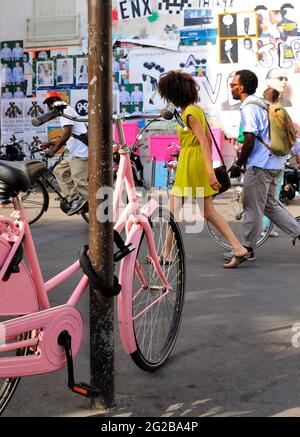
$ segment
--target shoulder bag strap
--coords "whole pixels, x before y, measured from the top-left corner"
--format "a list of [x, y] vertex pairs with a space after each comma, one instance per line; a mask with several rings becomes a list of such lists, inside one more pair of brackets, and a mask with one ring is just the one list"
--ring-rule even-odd
[[210, 126], [206, 118], [205, 119], [206, 123], [208, 128], [210, 132], [211, 137], [217, 150], [221, 160], [222, 163], [225, 167], [225, 163], [223, 157], [221, 153], [218, 145], [216, 141]]
[[[255, 101], [250, 101], [246, 103], [245, 103], [244, 107], [245, 106], [249, 104], [253, 104], [257, 106], [266, 111], [267, 111], [268, 116], [269, 132], [269, 137], [270, 135], [270, 127], [269, 112], [269, 108], [264, 106], [264, 105], [259, 102], [254, 100]], [[272, 154], [272, 147], [261, 138], [261, 136], [257, 135], [256, 137]]]

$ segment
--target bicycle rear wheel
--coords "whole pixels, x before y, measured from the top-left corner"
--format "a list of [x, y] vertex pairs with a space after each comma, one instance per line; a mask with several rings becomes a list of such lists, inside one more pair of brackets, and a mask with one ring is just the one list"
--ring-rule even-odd
[[[2, 414], [10, 401], [19, 383], [21, 378], [20, 377], [17, 377], [13, 378], [0, 378], [0, 415]], [[28, 354], [28, 350], [29, 349], [25, 348], [24, 349], [20, 349], [15, 352], [15, 355], [19, 356]], [[22, 340], [28, 339], [30, 337], [31, 333], [25, 333], [19, 338], [20, 342]]]
[[[234, 186], [224, 193], [215, 197], [214, 202], [214, 206], [216, 210], [230, 225], [233, 231], [239, 240], [243, 242], [243, 220], [244, 210], [243, 212], [242, 186]], [[231, 250], [232, 248], [230, 244], [223, 236], [210, 222], [206, 221], [207, 228], [210, 235], [215, 241], [217, 244], [226, 249]], [[257, 247], [261, 246], [268, 238], [273, 227], [272, 222], [269, 222], [268, 228], [264, 229], [262, 228], [255, 246]]]
[[[137, 366], [146, 371], [154, 371], [163, 365], [171, 353], [179, 331], [184, 300], [185, 286], [185, 261], [183, 245], [180, 229], [168, 210], [159, 209], [154, 213], [151, 219], [157, 252], [159, 256], [163, 255], [168, 231], [172, 236], [172, 248], [170, 253], [173, 261], [169, 264], [162, 262], [162, 267], [168, 281], [172, 288], [172, 292], [166, 293], [165, 297], [155, 302], [166, 292], [151, 262], [147, 262], [145, 257], [149, 254], [146, 236], [144, 232], [137, 251], [135, 272], [132, 287], [132, 306], [133, 328], [137, 349], [131, 356]], [[143, 288], [138, 272], [140, 268], [148, 286]]]

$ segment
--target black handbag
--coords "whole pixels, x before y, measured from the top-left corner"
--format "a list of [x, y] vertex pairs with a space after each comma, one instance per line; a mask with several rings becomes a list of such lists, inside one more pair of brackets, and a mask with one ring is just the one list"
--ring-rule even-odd
[[216, 177], [218, 181], [221, 185], [221, 187], [216, 195], [223, 193], [228, 190], [231, 186], [231, 183], [229, 175], [224, 160], [217, 143], [207, 120], [206, 121], [207, 125], [209, 129], [211, 137], [217, 150], [221, 160], [222, 164], [221, 166], [214, 168], [214, 170]]

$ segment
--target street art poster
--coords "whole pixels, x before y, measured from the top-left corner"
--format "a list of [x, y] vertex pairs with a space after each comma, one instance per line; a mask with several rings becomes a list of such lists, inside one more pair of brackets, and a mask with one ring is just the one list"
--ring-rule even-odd
[[[259, 53], [262, 58], [268, 58], [271, 50], [273, 57], [282, 58], [285, 60], [295, 60], [297, 63], [300, 52], [300, 27], [299, 4], [295, 2], [294, 4], [290, 3], [283, 3], [280, 8], [273, 10], [271, 2], [269, 7], [262, 5], [256, 7], [258, 32], [258, 41]], [[264, 49], [264, 45], [269, 50], [269, 54]], [[278, 49], [280, 46], [280, 53], [278, 56]]]
[[71, 90], [70, 97], [70, 103], [71, 107], [75, 109], [75, 110], [79, 117], [84, 117], [88, 116], [88, 90], [86, 89], [82, 89], [78, 90]]
[[[172, 17], [168, 17], [157, 12], [157, 2], [148, 0], [136, 1], [128, 0], [126, 1], [118, 1], [113, 16], [113, 40], [121, 42], [146, 46], [151, 46], [173, 50], [177, 50], [180, 42], [180, 35], [179, 30], [182, 26], [182, 19], [179, 15]], [[145, 22], [149, 27], [150, 31], [145, 29]]]
[[[141, 92], [143, 93], [143, 111], [152, 111], [163, 106], [163, 103], [160, 98], [157, 91], [157, 84], [161, 75], [170, 70], [176, 70], [180, 69], [192, 75], [198, 80], [206, 78], [207, 70], [207, 65], [208, 53], [215, 49], [214, 47], [201, 46], [190, 48], [187, 50], [183, 48], [176, 53], [164, 51], [157, 49], [138, 49], [134, 50], [129, 53], [129, 74], [130, 84], [136, 86], [142, 84]], [[125, 87], [122, 92], [127, 91], [127, 102], [130, 98], [130, 90]], [[125, 92], [124, 97], [125, 100]]]
[[24, 99], [1, 99], [1, 133], [6, 134], [23, 133], [24, 129]]
[[46, 133], [47, 128], [45, 124], [35, 128], [32, 124], [32, 119], [44, 115], [47, 111], [47, 105], [43, 104], [43, 100], [34, 98], [25, 98], [24, 101], [24, 133], [32, 132], [38, 134], [42, 133]]

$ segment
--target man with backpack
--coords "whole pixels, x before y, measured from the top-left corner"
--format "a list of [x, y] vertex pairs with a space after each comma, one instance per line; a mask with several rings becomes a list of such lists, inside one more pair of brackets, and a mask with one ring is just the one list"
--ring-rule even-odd
[[[245, 168], [243, 185], [244, 191], [243, 199], [244, 215], [244, 245], [249, 253], [249, 260], [255, 260], [254, 248], [261, 230], [262, 220], [264, 214], [282, 230], [294, 238], [300, 238], [300, 226], [294, 218], [278, 201], [275, 196], [277, 184], [282, 172], [285, 161], [285, 155], [272, 151], [272, 138], [270, 138], [269, 108], [266, 102], [255, 95], [258, 84], [257, 76], [251, 70], [241, 70], [236, 72], [231, 84], [232, 95], [234, 99], [241, 101], [241, 124], [244, 137], [244, 141], [239, 158], [230, 170], [230, 176], [237, 179]], [[224, 255], [225, 259], [230, 258], [230, 253]]]
[[[66, 145], [69, 152], [69, 156], [56, 166], [54, 170], [55, 176], [60, 187], [70, 206], [66, 214], [70, 216], [79, 213], [87, 207], [88, 201], [88, 150], [86, 138], [87, 138], [87, 128], [84, 123], [77, 122], [61, 117], [62, 136], [54, 143], [50, 142], [45, 142], [40, 144], [40, 149], [46, 149], [50, 148], [45, 156], [53, 157], [60, 148]], [[53, 103], [62, 100], [58, 92], [54, 91], [49, 91], [46, 96], [43, 103], [48, 105], [49, 110], [53, 110]], [[64, 112], [66, 114], [74, 117], [78, 116], [75, 110], [68, 105]]]

